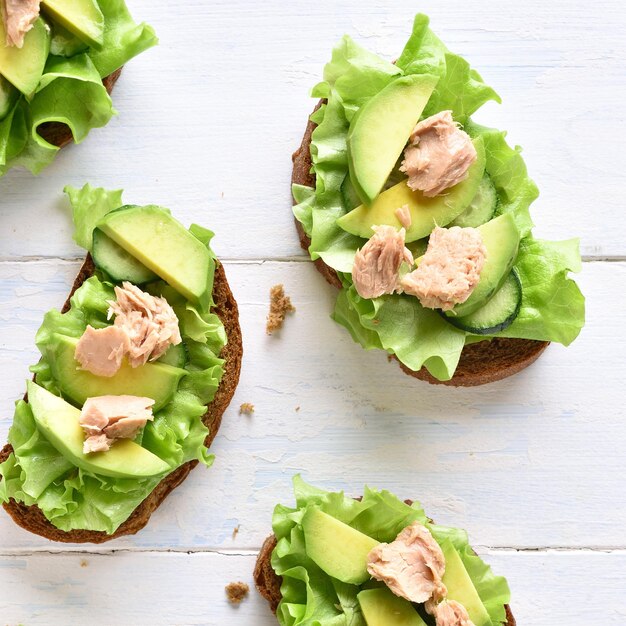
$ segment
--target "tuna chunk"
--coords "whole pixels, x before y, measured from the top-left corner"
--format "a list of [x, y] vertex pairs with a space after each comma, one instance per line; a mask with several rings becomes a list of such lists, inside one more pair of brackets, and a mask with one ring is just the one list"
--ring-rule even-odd
[[151, 398], [126, 395], [115, 396], [109, 395], [88, 398], [83, 406], [80, 417], [80, 423], [85, 433], [84, 453], [108, 450], [113, 442], [118, 439], [135, 437], [140, 428], [153, 419], [152, 408], [155, 402]]
[[403, 206], [395, 210], [395, 215], [403, 227], [408, 230], [412, 223], [412, 219], [409, 207], [408, 205], [403, 205]]
[[407, 185], [414, 190], [421, 190], [427, 197], [433, 197], [462, 181], [466, 177], [468, 169], [478, 156], [470, 137], [455, 124], [450, 111], [443, 111], [418, 123], [411, 134], [400, 169], [408, 175]]
[[471, 620], [467, 611], [463, 605], [453, 600], [445, 600], [437, 604], [432, 602], [426, 603], [426, 610], [435, 618], [436, 626], [475, 626]]
[[479, 280], [486, 256], [486, 251], [479, 229], [454, 227], [448, 229], [437, 227], [431, 233], [427, 250], [417, 269], [402, 278], [402, 287], [405, 293], [418, 297], [422, 305], [426, 308], [449, 310], [453, 308], [455, 304], [464, 302], [468, 299]]
[[39, 10], [40, 0], [1, 0], [2, 12], [6, 33], [6, 45], [10, 47], [13, 46], [20, 48], [23, 46], [26, 33], [31, 29], [33, 24], [39, 15]]
[[371, 576], [385, 583], [394, 594], [412, 602], [423, 603], [432, 598], [439, 600], [445, 596], [447, 590], [441, 580], [445, 570], [445, 558], [439, 546], [425, 526], [416, 522], [403, 530], [394, 541], [388, 544], [384, 543], [377, 546], [369, 553], [367, 569]]
[[95, 329], [88, 324], [76, 347], [75, 358], [82, 368], [98, 376], [110, 377], [116, 374], [120, 367], [124, 356], [130, 347], [130, 340], [127, 333], [119, 327], [111, 326], [101, 329]]
[[411, 253], [404, 245], [405, 233], [404, 229], [397, 230], [390, 226], [382, 225], [373, 227], [374, 234], [364, 246], [356, 254], [352, 271], [352, 279], [358, 294], [362, 297], [368, 299], [378, 297], [384, 294], [391, 294], [399, 288], [399, 277], [398, 272], [403, 261], [413, 265], [413, 258]]
[[131, 367], [137, 367], [144, 364], [149, 360], [156, 360], [166, 352], [170, 345], [176, 345], [182, 341], [179, 329], [178, 319], [173, 309], [164, 298], [152, 296], [129, 282], [124, 282], [121, 287], [115, 286], [116, 301], [110, 301], [109, 317], [115, 315], [114, 325], [122, 330], [129, 336], [130, 346], [127, 353]]

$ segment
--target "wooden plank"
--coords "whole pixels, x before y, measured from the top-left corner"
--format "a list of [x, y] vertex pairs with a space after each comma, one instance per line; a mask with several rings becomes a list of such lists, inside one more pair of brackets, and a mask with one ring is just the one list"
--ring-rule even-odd
[[[76, 554], [49, 555], [44, 553], [28, 556], [0, 556], [0, 603], [3, 624], [33, 626], [68, 623], [107, 626], [111, 624], [130, 624], [134, 626], [209, 625], [274, 626], [277, 622], [266, 603], [253, 588], [252, 577], [255, 555], [206, 553]], [[507, 551], [484, 554], [496, 572], [506, 575], [512, 588], [512, 607], [519, 624], [601, 624], [605, 626], [622, 626], [626, 615], [626, 605], [620, 573], [626, 568], [626, 554], [622, 552], [610, 554], [588, 551], [568, 553], [559, 552], [521, 553]], [[224, 586], [232, 581], [243, 581], [251, 585], [251, 594], [241, 605], [234, 607], [226, 601]]]
[[[213, 469], [198, 469], [155, 515], [149, 527], [135, 537], [115, 541], [116, 547], [161, 549], [258, 548], [266, 534], [274, 504], [292, 502], [290, 478], [297, 471], [321, 486], [359, 494], [364, 483], [389, 489], [402, 496], [421, 499], [434, 519], [467, 528], [477, 545], [501, 547], [624, 547], [623, 521], [626, 517], [622, 477], [626, 471], [626, 424], [622, 390], [625, 355], [626, 293], [616, 287], [625, 283], [626, 263], [586, 263], [579, 281], [588, 299], [588, 327], [569, 349], [553, 345], [535, 365], [514, 378], [480, 388], [460, 389], [432, 386], [407, 377], [381, 353], [363, 352], [329, 317], [335, 293], [307, 262], [227, 263], [225, 267], [240, 305], [246, 355], [241, 383], [213, 448], [218, 458]], [[10, 424], [12, 402], [22, 394], [28, 366], [36, 359], [33, 338], [45, 310], [62, 302], [77, 266], [69, 263], [0, 263], [3, 378], [0, 384], [1, 433], [3, 440]], [[298, 308], [279, 335], [267, 337], [264, 330], [270, 285], [282, 282]], [[5, 515], [0, 515], [0, 550], [59, 549], [15, 527]], [[241, 402], [251, 402], [257, 407], [252, 417], [237, 415]], [[236, 540], [231, 539], [234, 527], [241, 526]]]
[[[79, 255], [70, 238], [70, 220], [61, 197], [62, 185], [91, 183], [127, 190], [127, 200], [138, 203], [161, 203], [172, 208], [183, 221], [208, 223], [220, 233], [219, 252], [227, 258], [283, 258], [302, 254], [292, 229], [289, 198], [290, 156], [299, 143], [312, 102], [308, 91], [320, 78], [331, 49], [344, 33], [391, 60], [398, 55], [409, 31], [415, 6], [398, 9], [398, 5], [380, 0], [318, 0], [312, 5], [267, 2], [259, 5], [249, 0], [186, 3], [186, 11], [165, 0], [135, 1], [133, 14], [155, 25], [162, 43], [128, 64], [113, 97], [120, 114], [106, 129], [97, 130], [80, 146], [69, 148], [37, 180], [24, 172], [14, 172], [0, 180], [0, 257]], [[509, 1], [493, 6], [454, 0], [445, 3], [425, 2], [418, 7], [431, 15], [433, 26], [451, 49], [465, 55], [503, 96], [503, 106], [489, 105], [478, 115], [481, 122], [509, 129], [511, 142], [523, 145], [531, 172], [543, 192], [533, 211], [540, 236], [558, 239], [581, 235], [585, 255], [626, 256], [622, 234], [626, 226], [621, 183], [626, 164], [626, 154], [617, 139], [623, 126], [622, 105], [626, 98], [626, 40], [623, 36], [624, 8], [618, 0], [600, 0], [590, 12], [588, 3], [532, 0], [523, 7]]]

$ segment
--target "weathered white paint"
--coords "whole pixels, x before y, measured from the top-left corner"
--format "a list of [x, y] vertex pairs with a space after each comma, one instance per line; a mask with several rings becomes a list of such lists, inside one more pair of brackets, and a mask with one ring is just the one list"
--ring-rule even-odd
[[[510, 580], [519, 624], [624, 624], [626, 617], [622, 586], [626, 555], [623, 528], [626, 427], [622, 388], [626, 361], [626, 273], [622, 189], [626, 158], [623, 150], [626, 46], [621, 29], [626, 13], [618, 0], [600, 0], [592, 8], [578, 1], [512, 3], [425, 2], [411, 9], [380, 0], [254, 3], [249, 0], [186, 3], [184, 12], [174, 2], [134, 0], [133, 12], [156, 26], [162, 44], [128, 65], [114, 95], [120, 116], [81, 145], [68, 149], [37, 179], [18, 171], [0, 180], [0, 440], [5, 441], [14, 402], [22, 394], [29, 367], [38, 357], [33, 338], [45, 310], [62, 304], [78, 266], [79, 249], [72, 243], [68, 208], [60, 193], [66, 183], [125, 187], [127, 201], [164, 203], [186, 222], [196, 221], [212, 227], [240, 306], [246, 353], [241, 383], [215, 444], [216, 464], [209, 470], [199, 469], [164, 503], [141, 534], [93, 549], [52, 544], [18, 529], [0, 510], [0, 622], [11, 624], [274, 624], [273, 618], [255, 593], [237, 610], [225, 603], [223, 587], [232, 580], [250, 581], [255, 552], [269, 530], [273, 505], [291, 502], [290, 478], [296, 471], [320, 485], [359, 494], [364, 482], [421, 499], [435, 520], [468, 528], [475, 546]], [[334, 44], [344, 32], [391, 59], [398, 53], [416, 9], [424, 10], [451, 49], [467, 56], [504, 98], [503, 106], [486, 106], [479, 121], [509, 129], [511, 142], [523, 144], [530, 170], [543, 191], [533, 213], [541, 236], [560, 238], [580, 235], [586, 257], [610, 257], [609, 262], [587, 262], [579, 281], [588, 298], [588, 326], [572, 348], [552, 346], [539, 362], [515, 378], [478, 389], [458, 390], [428, 386], [405, 376], [380, 353], [364, 353], [329, 318], [334, 294], [299, 251], [289, 211], [290, 154], [298, 143], [312, 102], [307, 96]], [[282, 281], [298, 309], [278, 337], [264, 334], [269, 286]], [[256, 404], [253, 417], [238, 416], [237, 408], [242, 401]]]

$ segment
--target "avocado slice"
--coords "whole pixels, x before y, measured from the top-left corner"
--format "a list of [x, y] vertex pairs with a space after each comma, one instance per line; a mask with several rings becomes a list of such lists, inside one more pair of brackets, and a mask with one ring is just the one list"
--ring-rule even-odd
[[359, 111], [352, 121], [347, 138], [348, 160], [351, 179], [363, 202], [370, 203], [379, 195], [421, 115], [438, 81], [436, 76], [415, 74], [396, 79], [371, 98]]
[[38, 428], [53, 446], [65, 457], [80, 468], [101, 475], [124, 478], [142, 478], [164, 474], [170, 471], [170, 466], [156, 455], [129, 439], [120, 440], [114, 443], [109, 451], [85, 455], [83, 451], [84, 434], [79, 422], [80, 410], [31, 381], [27, 381], [28, 401]]
[[149, 205], [142, 207], [132, 207], [111, 212], [98, 223], [97, 227], [116, 243], [169, 284], [186, 298], [206, 309], [210, 305], [214, 263], [206, 247], [166, 211], [159, 207]]
[[459, 554], [451, 542], [446, 541], [441, 546], [446, 561], [444, 574], [442, 580], [448, 591], [447, 598], [458, 602], [464, 606], [475, 626], [491, 626], [491, 619], [471, 579]]
[[359, 592], [357, 596], [363, 615], [368, 626], [427, 626], [424, 621], [410, 602], [393, 594], [387, 587], [369, 589]]
[[372, 225], [390, 225], [400, 229], [402, 225], [396, 216], [394, 211], [407, 204], [411, 214], [411, 225], [406, 233], [406, 242], [412, 242], [427, 236], [431, 233], [435, 226], [445, 226], [461, 214], [470, 204], [475, 196], [483, 177], [485, 166], [485, 152], [483, 138], [478, 137], [472, 140], [478, 156], [471, 166], [465, 179], [442, 194], [431, 198], [424, 196], [422, 192], [411, 190], [404, 180], [380, 194], [371, 205], [362, 204], [337, 220], [337, 224], [345, 231], [368, 240], [372, 235]]
[[89, 45], [98, 49], [102, 47], [104, 35], [104, 16], [95, 0], [42, 0], [42, 7], [51, 17], [55, 21]]
[[446, 311], [446, 315], [451, 317], [468, 315], [475, 312], [489, 301], [501, 287], [511, 270], [518, 254], [520, 235], [513, 217], [510, 213], [506, 213], [478, 227], [487, 253], [478, 283], [466, 301], [456, 305], [450, 311]]
[[23, 93], [28, 96], [34, 93], [41, 79], [50, 48], [50, 29], [40, 17], [34, 23], [32, 29], [25, 34], [23, 47], [19, 48], [5, 45], [6, 37], [4, 22], [0, 18], [0, 74], [4, 77]]
[[307, 555], [328, 575], [346, 583], [361, 584], [370, 578], [366, 565], [369, 552], [381, 542], [375, 540], [315, 507], [309, 507], [305, 513], [302, 520]]
[[80, 406], [90, 397], [105, 395], [133, 395], [151, 398], [156, 402], [153, 408], [155, 413], [168, 403], [178, 388], [181, 378], [186, 374], [185, 370], [159, 362], [150, 362], [133, 369], [125, 359], [116, 375], [109, 377], [101, 377], [81, 369], [74, 356], [78, 340], [58, 334], [50, 341], [46, 355], [50, 363], [51, 372], [63, 395]]

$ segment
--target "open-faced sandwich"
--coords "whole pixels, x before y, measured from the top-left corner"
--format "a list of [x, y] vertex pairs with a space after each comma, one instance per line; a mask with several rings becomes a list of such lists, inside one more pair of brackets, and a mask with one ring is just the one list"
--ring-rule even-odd
[[356, 499], [314, 488], [297, 476], [293, 479], [297, 507], [276, 506], [273, 518], [273, 534], [266, 541], [259, 555], [254, 574], [256, 587], [268, 601], [282, 626], [313, 624], [340, 626], [514, 626], [515, 622], [508, 605], [510, 593], [506, 580], [493, 574], [486, 563], [470, 547], [466, 533], [462, 530], [437, 525], [427, 517], [419, 503], [400, 500], [389, 492], [366, 488], [362, 498]]
[[529, 206], [538, 194], [518, 149], [507, 146], [504, 132], [474, 124], [470, 116], [487, 101], [500, 98], [462, 58], [450, 52], [429, 28], [427, 16], [418, 15], [406, 46], [394, 64], [362, 48], [346, 36], [335, 49], [324, 71], [324, 81], [315, 86], [311, 95], [321, 99], [311, 117], [301, 146], [294, 156], [293, 181], [294, 212], [301, 242], [327, 280], [340, 289], [333, 317], [366, 349], [383, 349], [398, 360], [406, 372], [421, 379], [457, 385], [480, 385], [512, 375], [534, 361], [552, 340], [567, 345], [575, 339], [584, 323], [584, 298], [567, 273], [581, 268], [577, 240], [550, 242], [533, 238]]
[[195, 224], [187, 229], [160, 206], [123, 205], [120, 191], [110, 192], [87, 185], [80, 190], [68, 188], [75, 225], [75, 241], [89, 252], [62, 311], [49, 310], [35, 338], [42, 357], [32, 369], [35, 378], [27, 383], [27, 396], [17, 404], [7, 446], [0, 452], [0, 502], [18, 525], [50, 539], [67, 542], [102, 542], [121, 535], [135, 533], [147, 523], [151, 514], [199, 462], [209, 466], [213, 461], [208, 451], [238, 382], [242, 353], [238, 310], [223, 269], [209, 246], [213, 233]]
[[36, 174], [52, 161], [60, 147], [72, 141], [78, 143], [84, 140], [91, 129], [106, 125], [114, 113], [110, 94], [125, 62], [158, 42], [153, 29], [145, 24], [135, 24], [123, 0], [0, 0], [0, 176], [14, 166], [22, 166]]

